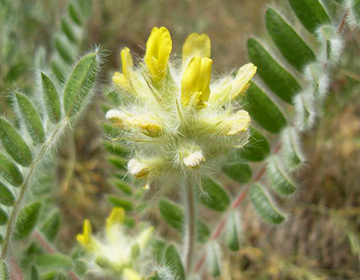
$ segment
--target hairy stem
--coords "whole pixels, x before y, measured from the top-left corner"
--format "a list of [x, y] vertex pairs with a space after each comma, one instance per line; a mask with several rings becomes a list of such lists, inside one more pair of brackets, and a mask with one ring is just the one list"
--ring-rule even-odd
[[195, 200], [195, 196], [194, 189], [190, 181], [188, 176], [185, 176], [184, 181], [185, 194], [186, 204], [186, 210], [187, 214], [186, 219], [187, 219], [186, 224], [185, 238], [184, 242], [185, 246], [184, 256], [185, 260], [185, 265], [186, 273], [189, 274], [191, 270], [194, 257], [194, 252], [195, 248], [194, 248], [196, 237], [196, 219]]
[[12, 210], [7, 227], [6, 232], [4, 239], [3, 247], [1, 255], [1, 259], [5, 260], [10, 245], [12, 233], [13, 232], [17, 216], [21, 208], [22, 203], [27, 192], [30, 186], [36, 172], [39, 166], [42, 162], [46, 155], [51, 149], [59, 138], [62, 133], [64, 129], [68, 124], [68, 119], [64, 119], [57, 127], [44, 144], [41, 148], [37, 156], [29, 168], [29, 171], [22, 184], [20, 188], [20, 194]]

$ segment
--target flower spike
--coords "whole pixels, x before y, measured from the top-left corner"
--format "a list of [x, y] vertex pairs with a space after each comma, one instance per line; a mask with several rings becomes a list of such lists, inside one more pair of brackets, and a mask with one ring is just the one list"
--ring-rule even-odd
[[172, 41], [171, 36], [168, 30], [164, 27], [159, 28], [155, 27], [152, 31], [148, 39], [146, 46], [146, 53], [144, 59], [152, 80], [155, 84], [159, 84], [163, 81], [167, 71], [167, 66], [168, 62], [172, 49]]

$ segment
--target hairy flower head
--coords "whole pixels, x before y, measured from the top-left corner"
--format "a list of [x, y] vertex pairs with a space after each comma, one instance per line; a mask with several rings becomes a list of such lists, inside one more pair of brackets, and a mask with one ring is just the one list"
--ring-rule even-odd
[[132, 149], [132, 158], [128, 164], [129, 174], [141, 179], [146, 179], [148, 183], [158, 176], [172, 172], [182, 173], [187, 172], [195, 172], [199, 174], [213, 166], [215, 161], [228, 153], [231, 149], [242, 147], [248, 139], [250, 120], [249, 114], [241, 108], [238, 96], [244, 93], [256, 71], [256, 67], [250, 63], [245, 65], [239, 69], [236, 75], [230, 75], [215, 79], [212, 74], [211, 44], [210, 39], [206, 34], [193, 33], [186, 39], [182, 52], [182, 65], [171, 59], [172, 43], [170, 32], [164, 27], [153, 29], [147, 42], [144, 60], [134, 67], [131, 57], [125, 58], [131, 52], [126, 48], [122, 53], [123, 73], [115, 73], [113, 80], [123, 102], [119, 108], [109, 110], [106, 116], [119, 131], [120, 136], [117, 140], [125, 142]]
[[122, 275], [124, 279], [132, 280], [135, 279], [141, 279], [138, 273], [140, 269], [137, 265], [142, 262], [140, 258], [146, 253], [147, 246], [149, 243], [153, 235], [154, 229], [152, 226], [145, 229], [137, 236], [133, 236], [126, 233], [126, 228], [123, 224], [125, 217], [125, 211], [121, 208], [114, 208], [110, 214], [106, 221], [105, 234], [105, 238], [97, 238], [92, 235], [91, 225], [89, 220], [84, 220], [84, 226], [83, 233], [78, 235], [77, 239], [79, 243], [85, 250], [87, 252], [89, 264], [91, 270], [99, 274], [114, 275]]

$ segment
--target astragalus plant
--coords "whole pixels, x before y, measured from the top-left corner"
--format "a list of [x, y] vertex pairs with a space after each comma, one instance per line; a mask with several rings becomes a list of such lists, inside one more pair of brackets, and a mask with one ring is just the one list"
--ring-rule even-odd
[[[83, 222], [83, 231], [77, 235], [78, 244], [70, 258], [58, 252], [53, 245], [60, 222], [57, 216], [40, 215], [41, 203], [36, 196], [27, 195], [35, 181], [37, 171], [45, 168], [44, 163], [66, 127], [74, 127], [74, 122], [89, 102], [101, 59], [99, 50], [85, 55], [66, 76], [53, 62], [53, 72], [60, 82], [56, 82], [45, 72], [39, 72], [36, 93], [31, 99], [17, 90], [12, 93], [17, 120], [12, 123], [1, 117], [0, 137], [3, 149], [0, 155], [0, 202], [4, 206], [0, 213], [0, 221], [4, 225], [3, 236], [1, 276], [9, 280], [9, 265], [11, 275], [31, 275], [32, 279], [122, 279], [126, 280], [159, 279], [202, 279], [208, 275], [221, 276], [223, 244], [233, 251], [239, 251], [241, 233], [239, 204], [248, 196], [254, 209], [264, 222], [277, 225], [286, 220], [286, 214], [276, 206], [275, 197], [283, 198], [292, 194], [299, 188], [291, 174], [302, 166], [306, 158], [301, 147], [300, 135], [313, 127], [330, 86], [332, 69], [339, 63], [345, 42], [341, 34], [347, 22], [354, 27], [359, 24], [358, 1], [339, 1], [322, 3], [318, 0], [291, 0], [282, 2], [287, 5], [289, 15], [283, 15], [272, 7], [266, 10], [266, 26], [273, 50], [259, 38], [249, 38], [247, 45], [250, 62], [227, 75], [212, 74], [211, 43], [208, 35], [192, 33], [183, 44], [181, 59], [172, 53], [173, 44], [169, 29], [154, 27], [147, 41], [145, 56], [135, 60], [127, 47], [121, 51], [122, 70], [113, 74], [111, 85], [106, 86], [108, 94], [105, 106], [104, 146], [111, 154], [108, 161], [115, 166], [112, 182], [120, 192], [109, 194], [108, 199], [114, 208], [104, 223], [104, 230], [93, 231], [90, 217]], [[232, 197], [229, 192], [219, 181], [227, 177], [242, 185], [239, 194]], [[69, 7], [69, 15], [76, 25], [84, 22], [75, 16], [85, 6], [80, 3]], [[69, 41], [78, 41], [69, 25], [63, 23], [63, 30]], [[59, 56], [66, 60], [67, 48], [56, 41], [55, 45]], [[162, 219], [152, 225], [145, 214], [159, 212]], [[161, 235], [162, 222], [173, 229], [171, 234]], [[216, 212], [222, 215], [218, 221], [209, 221], [209, 216]], [[204, 219], [204, 208], [212, 212]], [[295, 29], [289, 22], [293, 22], [298, 21]]]

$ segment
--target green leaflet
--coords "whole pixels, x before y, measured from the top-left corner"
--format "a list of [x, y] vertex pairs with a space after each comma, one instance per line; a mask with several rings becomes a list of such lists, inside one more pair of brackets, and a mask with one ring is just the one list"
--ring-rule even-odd
[[202, 178], [201, 185], [201, 189], [206, 193], [201, 193], [198, 197], [199, 201], [204, 205], [209, 208], [215, 211], [223, 212], [224, 211], [229, 207], [231, 202], [230, 197], [227, 191], [219, 184], [210, 178], [206, 177]]
[[15, 227], [14, 235], [15, 239], [20, 240], [25, 238], [30, 235], [31, 231], [32, 232], [36, 225], [38, 218], [40, 214], [41, 207], [41, 203], [37, 202], [31, 204], [24, 207], [20, 212], [17, 219]]
[[295, 128], [289, 127], [283, 131], [281, 137], [282, 144], [282, 148], [280, 153], [282, 157], [285, 161], [287, 167], [291, 170], [293, 170], [299, 167], [304, 163], [305, 159], [300, 142], [299, 135], [299, 133]]
[[115, 167], [121, 170], [127, 170], [127, 166], [128, 160], [126, 158], [112, 157], [110, 158], [108, 158], [109, 163]]
[[290, 175], [287, 171], [285, 167], [280, 161], [278, 156], [272, 156], [269, 160], [267, 168], [267, 175], [269, 179], [272, 188], [279, 194], [284, 196], [292, 194], [297, 190], [297, 186], [296, 185], [293, 181]]
[[53, 213], [43, 225], [41, 228], [41, 231], [44, 236], [51, 242], [55, 242], [54, 241], [58, 234], [60, 229], [61, 221], [61, 217], [59, 212], [58, 211], [54, 213]]
[[131, 212], [134, 208], [134, 206], [132, 202], [128, 200], [120, 198], [112, 195], [108, 197], [108, 199], [111, 204], [116, 207], [120, 207], [127, 211]]
[[77, 25], [81, 27], [83, 23], [83, 21], [81, 13], [79, 10], [78, 6], [73, 2], [69, 4], [68, 8], [69, 14], [73, 22], [77, 24]]
[[315, 54], [313, 52], [296, 32], [276, 11], [271, 8], [269, 8], [266, 13], [266, 26], [269, 34], [280, 51], [286, 60], [294, 67], [300, 71], [302, 71], [305, 66], [311, 62], [316, 60]]
[[31, 266], [31, 280], [39, 280], [39, 274], [37, 268], [35, 266]]
[[61, 109], [61, 105], [59, 95], [53, 82], [45, 73], [41, 72], [42, 88], [44, 101], [46, 110], [50, 120], [53, 124], [59, 123], [62, 117]]
[[97, 53], [91, 53], [84, 56], [76, 65], [67, 82], [65, 87], [64, 98], [64, 104], [65, 112], [66, 116], [71, 117], [77, 116], [84, 104], [94, 84], [95, 84], [97, 67]]
[[20, 93], [16, 92], [15, 93], [16, 99], [23, 119], [26, 127], [30, 134], [33, 140], [36, 144], [42, 143], [44, 142], [46, 137], [42, 121], [40, 116], [38, 112], [35, 108], [31, 101], [24, 95]]
[[9, 269], [7, 264], [5, 260], [1, 260], [0, 267], [0, 279], [3, 280], [10, 280], [10, 278]]
[[0, 225], [4, 225], [6, 224], [8, 220], [8, 216], [5, 211], [1, 208], [0, 209]]
[[321, 3], [317, 0], [289, 0], [289, 2], [296, 15], [301, 22], [307, 30], [315, 35], [318, 27], [323, 24], [330, 23], [331, 21], [325, 9]]
[[67, 64], [71, 64], [74, 58], [74, 54], [71, 46], [66, 40], [64, 37], [58, 37], [54, 39], [54, 46], [57, 51], [59, 55]]
[[[183, 209], [175, 204], [176, 203], [171, 202], [168, 200], [160, 200], [159, 205], [161, 215], [167, 224], [169, 224], [171, 227], [180, 232], [183, 232], [183, 227], [185, 219], [185, 217]], [[206, 241], [209, 237], [210, 235], [210, 231], [206, 225], [200, 221], [198, 221], [197, 224], [197, 241], [202, 243]]]
[[114, 183], [115, 186], [124, 193], [128, 195], [132, 195], [132, 187], [122, 180], [115, 180]]
[[69, 270], [73, 268], [73, 264], [72, 260], [68, 257], [62, 254], [56, 253], [58, 254], [48, 254], [37, 256], [35, 260], [36, 266], [40, 269], [44, 270], [57, 269]]
[[211, 241], [207, 246], [207, 267], [210, 274], [214, 277], [219, 277], [221, 274], [222, 266], [221, 257], [220, 255], [221, 249], [219, 245], [216, 241]]
[[77, 35], [76, 34], [76, 28], [67, 18], [63, 18], [61, 22], [61, 25], [63, 33], [64, 33], [69, 41], [73, 43], [77, 44], [79, 43], [79, 39]]
[[245, 98], [246, 98], [242, 103], [245, 110], [249, 112], [251, 118], [258, 122], [261, 126], [267, 130], [272, 133], [279, 133], [286, 124], [287, 123], [286, 119], [280, 110], [275, 104], [267, 95], [264, 91], [253, 82], [252, 82], [248, 90], [248, 93]]
[[257, 73], [271, 90], [278, 96], [283, 100], [289, 103], [292, 103], [294, 97], [301, 89], [301, 87], [297, 80], [282, 66], [281, 66], [257, 40], [250, 38], [248, 41], [247, 46], [249, 58], [257, 67]]
[[111, 139], [115, 139], [121, 136], [121, 131], [120, 129], [115, 127], [110, 123], [104, 123], [102, 127], [104, 133], [107, 137]]
[[158, 239], [154, 239], [151, 244], [151, 251], [152, 253], [155, 258], [156, 262], [159, 263], [163, 262], [164, 254], [166, 249], [167, 243], [163, 241]]
[[23, 166], [28, 167], [32, 162], [32, 153], [29, 147], [25, 141], [12, 125], [9, 122], [2, 118], [0, 118], [0, 137], [4, 147], [10, 156], [18, 163]]
[[252, 205], [259, 216], [266, 222], [274, 224], [279, 224], [285, 219], [284, 217], [280, 212], [274, 205], [269, 196], [265, 191], [262, 186], [258, 183], [255, 183], [251, 185], [250, 190], [250, 198]]
[[15, 164], [2, 153], [0, 151], [0, 175], [8, 182], [12, 185], [12, 186], [17, 187], [21, 185], [23, 181], [23, 176], [21, 172]]
[[353, 0], [352, 9], [353, 12], [358, 22], [360, 19], [360, 0]]
[[257, 130], [253, 127], [251, 127], [250, 130], [250, 136], [248, 142], [245, 147], [238, 149], [238, 152], [241, 158], [249, 161], [256, 162], [264, 160], [270, 153], [270, 145], [266, 138]]
[[124, 145], [116, 143], [108, 142], [104, 142], [104, 148], [109, 152], [113, 154], [121, 157], [125, 157], [128, 156], [129, 152], [129, 151]]
[[181, 258], [175, 246], [173, 245], [169, 245], [166, 250], [165, 253], [164, 258], [165, 256], [165, 262], [168, 267], [170, 267], [173, 274], [178, 280], [185, 280], [186, 278], [185, 274], [185, 270], [183, 266]]
[[234, 180], [242, 184], [248, 183], [251, 179], [252, 177], [252, 173], [251, 169], [249, 165], [244, 163], [237, 163], [233, 164], [229, 164], [222, 167], [222, 171], [229, 177]]
[[13, 194], [5, 185], [0, 182], [0, 204], [7, 206], [13, 206], [15, 202], [15, 198]]
[[240, 217], [236, 211], [237, 210], [233, 210], [228, 214], [228, 219], [226, 224], [225, 235], [225, 240], [230, 250], [234, 251], [238, 251], [240, 248], [240, 243], [239, 239], [240, 233], [240, 227], [239, 225], [240, 221]]
[[66, 67], [63, 65], [61, 64], [64, 64], [60, 62], [60, 59], [53, 59], [51, 63], [51, 67], [52, 71], [55, 75], [58, 81], [63, 82], [65, 78], [64, 79], [64, 74], [66, 70]]

